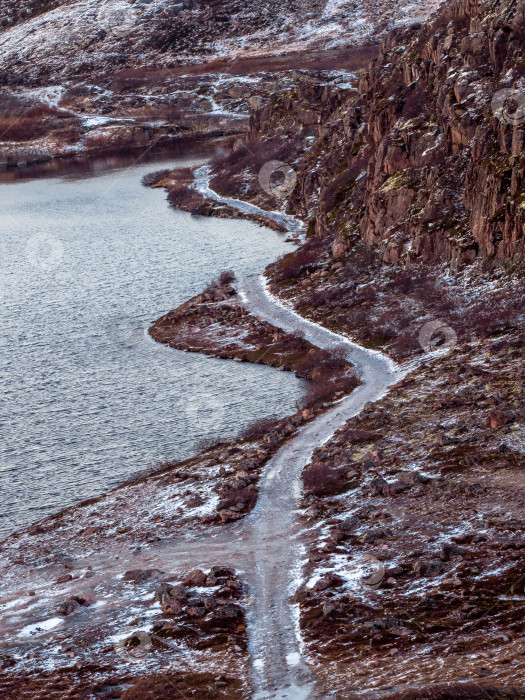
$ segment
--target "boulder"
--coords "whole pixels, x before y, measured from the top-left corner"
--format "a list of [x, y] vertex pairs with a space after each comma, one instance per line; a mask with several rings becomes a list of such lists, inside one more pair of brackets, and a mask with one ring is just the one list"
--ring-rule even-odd
[[327, 590], [331, 588], [335, 588], [344, 585], [345, 581], [342, 577], [336, 574], [327, 574], [318, 580], [313, 587], [312, 590], [316, 592], [321, 592]]
[[155, 594], [155, 599], [160, 602], [162, 611], [166, 614], [173, 615], [177, 615], [181, 613], [185, 604], [187, 603], [187, 596], [186, 591], [183, 586], [179, 585], [174, 586], [168, 583], [162, 583], [156, 591]]
[[188, 574], [183, 582], [187, 586], [193, 586], [200, 587], [205, 585], [207, 576], [204, 572], [198, 569], [195, 569]]
[[470, 496], [481, 496], [487, 493], [487, 489], [480, 484], [481, 483], [476, 482], [468, 485], [465, 488], [465, 493]]
[[389, 486], [387, 481], [381, 477], [376, 477], [370, 484], [370, 490], [372, 496], [380, 496], [384, 495]]
[[444, 561], [449, 561], [455, 557], [459, 557], [464, 555], [466, 551], [464, 548], [452, 543], [445, 543], [442, 547], [442, 551], [439, 557]]
[[161, 571], [157, 569], [150, 569], [146, 570], [140, 569], [135, 570], [130, 570], [126, 572], [123, 577], [123, 581], [135, 583], [143, 583], [151, 580], [156, 578], [161, 575]]
[[78, 611], [81, 607], [80, 603], [74, 599], [69, 599], [61, 604], [57, 613], [62, 616], [68, 616], [73, 614]]
[[186, 611], [186, 614], [191, 617], [199, 618], [205, 616], [207, 612], [206, 608], [203, 606], [189, 606]]
[[384, 491], [384, 495], [394, 496], [398, 495], [410, 489], [411, 485], [404, 481], [396, 481], [388, 485]]
[[214, 596], [210, 596], [204, 600], [204, 607], [207, 611], [211, 611], [216, 609], [218, 607], [219, 603], [215, 597]]
[[210, 569], [210, 574], [218, 578], [235, 578], [235, 569], [229, 567], [219, 566], [215, 566]]
[[423, 577], [436, 577], [442, 574], [444, 570], [444, 562], [440, 559], [437, 558], [433, 559], [422, 559], [417, 561], [414, 565], [414, 571], [418, 574]]
[[165, 597], [161, 602], [161, 609], [164, 614], [171, 615], [179, 615], [183, 612], [183, 607], [180, 601], [169, 597]]
[[509, 410], [500, 409], [496, 409], [489, 412], [489, 413], [486, 419], [486, 426], [493, 430], [496, 430], [512, 422], [516, 419], [516, 415], [513, 411]]
[[80, 596], [74, 596], [69, 598], [63, 603], [59, 606], [58, 614], [64, 616], [68, 616], [73, 614], [78, 611], [82, 607], [87, 607], [91, 604], [92, 600], [87, 599]]
[[235, 605], [229, 604], [218, 606], [215, 612], [215, 619], [224, 620], [234, 620], [243, 616], [243, 612], [241, 608]]

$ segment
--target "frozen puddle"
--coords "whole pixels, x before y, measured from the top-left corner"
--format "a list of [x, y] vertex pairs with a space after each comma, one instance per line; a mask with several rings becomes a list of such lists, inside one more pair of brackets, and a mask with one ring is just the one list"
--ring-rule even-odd
[[29, 637], [44, 633], [49, 631], [55, 628], [63, 622], [63, 619], [59, 617], [55, 617], [47, 620], [32, 624], [25, 627], [20, 632], [19, 636], [25, 637]]
[[286, 661], [289, 666], [295, 666], [299, 665], [301, 658], [299, 653], [298, 652], [294, 652], [289, 654], [286, 656]]

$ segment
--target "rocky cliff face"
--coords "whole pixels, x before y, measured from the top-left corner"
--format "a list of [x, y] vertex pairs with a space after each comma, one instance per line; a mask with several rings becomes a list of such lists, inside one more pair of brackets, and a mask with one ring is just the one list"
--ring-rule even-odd
[[525, 62], [521, 52], [525, 28], [525, 2], [521, 0], [459, 0], [446, 6], [427, 24], [393, 32], [383, 44], [379, 56], [360, 81], [357, 92], [330, 86], [291, 95], [279, 95], [253, 117], [250, 136], [252, 143], [288, 133], [317, 136], [293, 164], [299, 177], [289, 204], [294, 211], [311, 218], [310, 232], [331, 243], [333, 257], [341, 256], [358, 234], [368, 246], [379, 250], [384, 263], [447, 260], [455, 267], [481, 257], [518, 261], [524, 253], [525, 194], [524, 185]]

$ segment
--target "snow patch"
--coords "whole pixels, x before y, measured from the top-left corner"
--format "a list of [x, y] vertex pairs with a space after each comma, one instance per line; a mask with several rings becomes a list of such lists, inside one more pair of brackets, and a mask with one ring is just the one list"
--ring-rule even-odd
[[19, 636], [24, 637], [30, 637], [50, 631], [58, 626], [63, 623], [63, 619], [59, 617], [56, 617], [29, 625], [23, 628], [19, 634]]

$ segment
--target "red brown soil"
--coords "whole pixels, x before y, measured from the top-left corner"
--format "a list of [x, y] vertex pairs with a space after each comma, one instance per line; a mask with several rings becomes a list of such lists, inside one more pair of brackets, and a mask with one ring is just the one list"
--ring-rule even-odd
[[[334, 379], [334, 370], [342, 376], [351, 369], [346, 361], [337, 362], [329, 353], [318, 349], [300, 335], [292, 335], [255, 317], [245, 309], [234, 288], [229, 283], [221, 284], [214, 283], [203, 293], [195, 297], [156, 321], [148, 332], [157, 341], [178, 349], [198, 352], [221, 358], [267, 365], [294, 372], [301, 378], [318, 379], [327, 374]], [[315, 357], [315, 362], [308, 363], [308, 356]]]
[[342, 694], [385, 687], [421, 687], [442, 681], [445, 667], [448, 681], [473, 679], [519, 688], [525, 681], [525, 647], [523, 640], [525, 613], [523, 550], [525, 546], [525, 481], [522, 474], [525, 413], [521, 351], [524, 335], [511, 335], [495, 340], [457, 347], [449, 356], [426, 363], [382, 401], [366, 409], [314, 455], [313, 465], [323, 472], [325, 482], [333, 483], [333, 474], [341, 469], [351, 481], [338, 496], [323, 496], [320, 488], [305, 497], [305, 519], [310, 535], [306, 579], [315, 576], [313, 587], [303, 587], [296, 593], [302, 627], [312, 660], [330, 686]]
[[168, 193], [168, 199], [173, 206], [180, 210], [188, 212], [196, 216], [204, 216], [221, 218], [249, 220], [261, 225], [280, 232], [286, 232], [286, 229], [270, 218], [263, 215], [249, 214], [238, 210], [226, 204], [206, 198], [191, 186], [194, 181], [192, 168], [179, 168], [181, 169], [159, 171], [144, 178], [144, 184], [153, 187], [161, 187], [166, 189]]
[[[378, 45], [363, 45], [323, 51], [314, 51], [282, 53], [275, 55], [263, 55], [213, 59], [208, 62], [180, 66], [163, 70], [151, 69], [151, 75], [166, 77], [175, 77], [183, 75], [203, 76], [218, 73], [224, 73], [232, 75], [249, 75], [263, 71], [276, 72], [291, 70], [342, 70], [357, 71], [364, 70], [372, 59], [377, 56], [379, 49]], [[127, 70], [113, 74], [117, 78], [122, 75], [129, 76], [133, 71]], [[148, 75], [148, 68], [142, 68], [137, 71], [141, 75]]]

